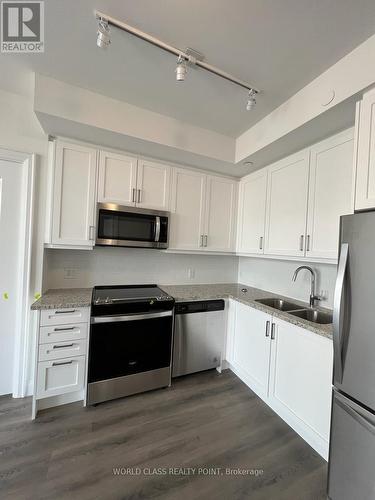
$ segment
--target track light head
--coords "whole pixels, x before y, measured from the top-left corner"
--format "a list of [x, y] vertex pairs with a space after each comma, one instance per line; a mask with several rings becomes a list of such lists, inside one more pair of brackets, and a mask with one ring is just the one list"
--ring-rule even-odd
[[187, 72], [187, 68], [185, 59], [183, 57], [179, 56], [177, 62], [176, 71], [175, 69], [176, 76], [176, 80], [177, 82], [181, 82], [185, 81], [186, 74]]
[[110, 29], [108, 23], [105, 19], [101, 18], [100, 17], [99, 22], [97, 34], [97, 46], [100, 48], [105, 49], [109, 46], [111, 42], [110, 37]]
[[251, 89], [249, 91], [247, 103], [246, 108], [247, 111], [250, 111], [254, 109], [256, 105], [256, 99], [255, 97], [257, 93], [255, 90]]

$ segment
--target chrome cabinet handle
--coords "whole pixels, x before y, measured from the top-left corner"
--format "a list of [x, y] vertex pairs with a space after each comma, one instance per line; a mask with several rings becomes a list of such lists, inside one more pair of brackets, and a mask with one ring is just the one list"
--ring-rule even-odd
[[55, 314], [72, 314], [76, 312], [76, 310], [74, 309], [70, 310], [57, 310], [56, 309]]
[[349, 245], [345, 242], [341, 247], [340, 257], [338, 267], [336, 284], [334, 294], [333, 319], [333, 336], [334, 358], [334, 379], [340, 383], [342, 382], [343, 372], [343, 357], [342, 353], [343, 325], [345, 306], [344, 302], [345, 280], [349, 250]]
[[200, 247], [201, 247], [205, 246], [203, 244], [203, 237], [204, 239], [203, 235], [200, 235]]
[[54, 345], [53, 348], [54, 349], [66, 348], [73, 347], [74, 345], [74, 343], [70, 343], [72, 344], [60, 345]]
[[270, 321], [268, 321], [270, 320], [266, 321], [266, 325], [265, 336], [268, 337], [269, 337], [269, 333]]
[[138, 194], [138, 197], [137, 202], [140, 203], [141, 203], [141, 190], [139, 189], [137, 190]]
[[307, 235], [306, 250], [306, 251], [310, 251], [310, 235]]
[[204, 235], [205, 242], [204, 246], [207, 247], [208, 245], [208, 235]]
[[69, 360], [71, 361], [61, 362], [54, 362], [53, 361], [52, 366], [57, 366], [68, 365], [73, 363], [73, 360]]
[[263, 241], [264, 237], [262, 235], [259, 240], [259, 249], [262, 250], [263, 250]]
[[132, 202], [136, 203], [134, 202], [136, 202], [135, 190], [136, 192], [135, 188], [132, 188]]
[[76, 327], [56, 327], [55, 329], [54, 327], [54, 332], [66, 331], [70, 331], [75, 330]]
[[95, 226], [90, 226], [89, 229], [89, 239], [91, 240], [95, 240]]
[[300, 251], [303, 251], [304, 249], [304, 235], [301, 235], [300, 238]]
[[272, 323], [271, 330], [271, 340], [274, 340], [275, 338], [275, 323]]

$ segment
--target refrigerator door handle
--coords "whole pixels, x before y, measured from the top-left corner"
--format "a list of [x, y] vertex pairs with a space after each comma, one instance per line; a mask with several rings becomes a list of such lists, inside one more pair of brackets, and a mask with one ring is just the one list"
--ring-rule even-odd
[[342, 394], [335, 390], [334, 393], [337, 403], [338, 404], [357, 421], [372, 433], [375, 434], [375, 416]]
[[343, 354], [342, 350], [343, 334], [343, 326], [344, 312], [345, 308], [343, 302], [345, 287], [345, 278], [347, 266], [349, 250], [349, 246], [346, 242], [341, 245], [340, 259], [338, 266], [337, 278], [334, 295], [333, 320], [333, 336], [334, 358], [334, 380], [342, 384], [343, 372]]

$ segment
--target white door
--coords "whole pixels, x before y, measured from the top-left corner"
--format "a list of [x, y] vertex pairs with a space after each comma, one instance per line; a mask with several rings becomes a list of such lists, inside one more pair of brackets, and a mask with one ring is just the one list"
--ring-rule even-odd
[[111, 203], [128, 206], [134, 206], [136, 201], [137, 165], [137, 157], [122, 155], [106, 151], [100, 151], [98, 189], [98, 201], [104, 203]]
[[275, 328], [275, 337], [272, 341], [271, 370], [269, 393], [271, 406], [297, 430], [305, 429], [305, 433], [311, 429], [316, 435], [311, 434], [304, 436], [313, 440], [315, 445], [322, 450], [327, 447], [330, 425], [331, 395], [331, 386], [333, 363], [333, 349], [331, 340], [305, 330], [286, 322], [274, 318]]
[[235, 243], [236, 198], [237, 190], [237, 182], [227, 178], [216, 176], [207, 176], [206, 199], [206, 224], [204, 245], [206, 250], [226, 252], [234, 251]]
[[15, 338], [17, 326], [17, 319], [20, 314], [17, 307], [20, 291], [21, 247], [22, 235], [20, 234], [21, 228], [21, 217], [23, 174], [22, 164], [0, 160], [0, 294], [0, 395], [13, 393], [13, 382]]
[[353, 128], [321, 142], [313, 146], [311, 150], [308, 217], [306, 241], [306, 256], [311, 257], [336, 259], [338, 255], [339, 233], [339, 224], [340, 216], [353, 213], [354, 209], [354, 164], [353, 160], [354, 144]]
[[204, 202], [206, 182], [206, 175], [186, 169], [175, 168], [173, 174], [171, 212], [171, 222], [169, 247], [174, 249], [187, 250], [198, 250], [203, 247], [204, 223]]
[[169, 209], [171, 180], [171, 166], [140, 159], [138, 161], [137, 186], [137, 206], [143, 208], [168, 211]]
[[375, 208], [375, 89], [364, 94], [361, 104], [357, 108], [358, 136], [357, 169], [357, 174], [356, 197], [355, 206], [356, 210]]
[[263, 169], [242, 179], [240, 183], [239, 206], [238, 237], [238, 249], [238, 253], [263, 254], [264, 250], [265, 221], [266, 213], [267, 180], [268, 176], [268, 169]]
[[309, 151], [305, 150], [280, 161], [269, 167], [269, 175], [267, 205], [267, 223], [265, 249], [266, 254], [293, 256], [305, 256], [305, 242], [309, 172]]
[[235, 369], [242, 380], [262, 398], [267, 397], [268, 390], [271, 328], [272, 317], [260, 311], [240, 303], [237, 303], [232, 356], [232, 362]]
[[54, 181], [53, 217], [52, 228], [52, 244], [86, 247], [92, 248], [95, 240], [95, 229], [94, 225], [95, 215], [96, 185], [97, 157], [95, 149], [67, 142], [57, 141], [56, 148], [55, 176]]

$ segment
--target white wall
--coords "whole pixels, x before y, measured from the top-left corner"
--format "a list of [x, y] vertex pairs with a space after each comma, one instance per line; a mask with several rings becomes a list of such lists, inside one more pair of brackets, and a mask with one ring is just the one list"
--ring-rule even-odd
[[238, 281], [244, 284], [276, 293], [307, 302], [310, 294], [310, 277], [308, 271], [301, 271], [297, 278], [296, 282], [292, 282], [292, 276], [296, 268], [301, 265], [309, 265], [317, 271], [317, 287], [316, 289], [319, 295], [323, 290], [326, 298], [319, 304], [324, 307], [332, 307], [334, 288], [336, 276], [336, 266], [329, 264], [321, 264], [292, 261], [288, 261], [243, 257], [239, 257], [239, 266]]
[[[234, 256], [221, 256], [173, 254], [155, 250], [122, 248], [98, 247], [91, 251], [69, 250], [60, 250], [54, 249], [46, 250], [47, 270], [44, 281], [44, 289], [55, 288], [90, 287], [94, 285], [155, 283], [160, 284], [184, 284], [237, 282], [238, 268], [238, 258]], [[194, 270], [194, 278], [188, 279], [188, 269]]]
[[[30, 91], [30, 96], [11, 93], [0, 89], [0, 148], [16, 151], [37, 154], [35, 196], [33, 235], [33, 242], [31, 266], [30, 301], [32, 301], [34, 294], [41, 291], [42, 281], [43, 253], [45, 198], [45, 182], [47, 162], [47, 151], [48, 141], [33, 111], [33, 101]], [[31, 374], [34, 348], [33, 343], [35, 339], [35, 315], [32, 316], [29, 332], [29, 361], [28, 373]]]

